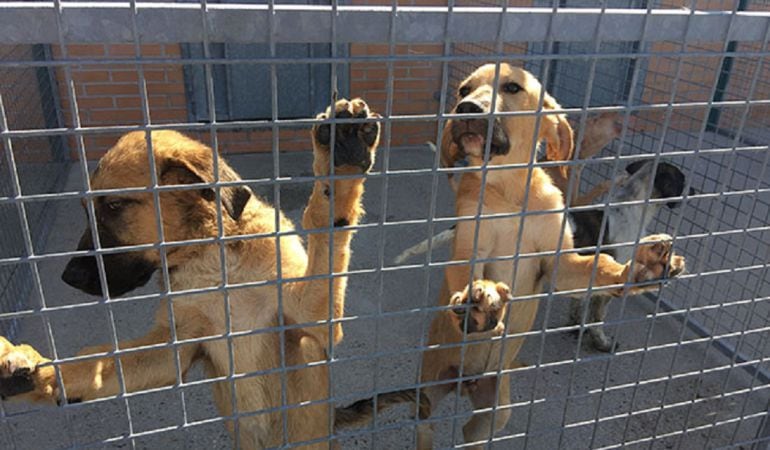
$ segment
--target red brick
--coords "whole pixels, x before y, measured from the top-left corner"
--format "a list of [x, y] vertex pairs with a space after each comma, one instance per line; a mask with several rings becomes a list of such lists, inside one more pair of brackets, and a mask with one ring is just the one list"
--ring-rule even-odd
[[109, 73], [105, 69], [100, 71], [71, 71], [72, 80], [76, 83], [99, 82], [105, 82], [109, 81]]
[[107, 109], [115, 107], [115, 99], [112, 97], [97, 97], [89, 98], [79, 98], [77, 103], [80, 110], [103, 109]]
[[139, 88], [137, 84], [133, 83], [123, 84], [111, 83], [109, 84], [102, 84], [96, 85], [94, 84], [85, 86], [86, 94], [90, 96], [121, 95], [139, 95]]
[[[134, 44], [114, 44], [108, 46], [108, 55], [116, 57], [135, 57], [136, 53]], [[141, 44], [140, 47], [141, 56], [148, 57], [158, 57], [163, 55], [162, 45], [157, 44]]]
[[[139, 78], [139, 72], [136, 70], [130, 71], [111, 71], [111, 77], [113, 82], [138, 82]], [[145, 70], [144, 75], [146, 82], [165, 82], [166, 72], [159, 70]]]
[[181, 49], [180, 45], [176, 44], [168, 44], [163, 46], [163, 51], [165, 55], [166, 56], [173, 57], [177, 57], [181, 56]]
[[150, 114], [152, 122], [186, 122], [188, 117], [187, 116], [187, 109], [161, 109], [159, 110], [151, 110], [151, 114]]
[[170, 94], [166, 96], [168, 102], [168, 106], [173, 107], [187, 107], [187, 100], [185, 95]]
[[[418, 68], [414, 67], [408, 69], [408, 76], [411, 78], [440, 78], [442, 72], [441, 67], [431, 68]], [[436, 81], [440, 83], [440, 80], [436, 80]]]
[[89, 114], [90, 121], [94, 124], [123, 124], [128, 125], [139, 124], [143, 122], [143, 116], [141, 111], [137, 110], [126, 109], [124, 110], [98, 110], [90, 111]]
[[[66, 50], [69, 57], [100, 57], [106, 54], [104, 45], [100, 44], [70, 44], [66, 46]], [[60, 52], [58, 50], [58, 46], [52, 46], [57, 49], [57, 55], [60, 56]]]
[[395, 83], [395, 90], [405, 90], [409, 89], [420, 90], [425, 90], [433, 88], [437, 83], [435, 82], [441, 80], [397, 80]]
[[165, 83], [163, 84], [158, 84], [148, 85], [148, 92], [155, 94], [185, 94], [184, 83]]
[[165, 71], [166, 80], [171, 83], [175, 82], [178, 83], [184, 83], [184, 74], [181, 66], [175, 68], [171, 67], [167, 68]]

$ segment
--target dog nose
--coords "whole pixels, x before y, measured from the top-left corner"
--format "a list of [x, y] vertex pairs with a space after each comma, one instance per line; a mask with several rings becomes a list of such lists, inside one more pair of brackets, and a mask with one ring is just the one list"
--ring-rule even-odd
[[482, 107], [477, 102], [470, 100], [466, 100], [457, 105], [456, 109], [456, 113], [461, 114], [478, 114], [484, 112]]
[[89, 271], [75, 260], [72, 260], [66, 267], [61, 276], [62, 280], [69, 285], [77, 288], [81, 287], [88, 282], [90, 275]]

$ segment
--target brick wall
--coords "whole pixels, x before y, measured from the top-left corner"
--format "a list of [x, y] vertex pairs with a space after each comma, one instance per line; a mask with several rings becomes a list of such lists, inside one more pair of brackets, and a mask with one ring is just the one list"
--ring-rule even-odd
[[[126, 62], [107, 65], [75, 64], [71, 70], [79, 108], [79, 118], [82, 126], [135, 125], [143, 122], [136, 68], [131, 61], [134, 56], [134, 45], [72, 45], [68, 46], [69, 57], [75, 59], [126, 59]], [[396, 45], [393, 54], [419, 56], [419, 60], [393, 62], [393, 93], [392, 114], [397, 115], [432, 115], [438, 113], [442, 74], [442, 62], [432, 59], [444, 53], [442, 44], [425, 45]], [[685, 57], [654, 56], [648, 60], [642, 95], [643, 103], [663, 103], [668, 101], [673, 85], [678, 59], [684, 58], [683, 70], [677, 85], [676, 102], [708, 101], [721, 59], [717, 57]], [[144, 64], [151, 123], [186, 123], [189, 119], [182, 64]], [[350, 62], [350, 95], [364, 97], [378, 112], [385, 113], [388, 87], [388, 64], [384, 61]], [[251, 130], [219, 131], [220, 148], [224, 152], [258, 152], [272, 150], [272, 130]], [[394, 146], [420, 145], [436, 139], [436, 120], [393, 122], [389, 142]], [[472, 45], [454, 44], [452, 51], [456, 54], [470, 54], [478, 57], [478, 61], [449, 63], [450, 91], [454, 89], [454, 84], [477, 65], [486, 62], [485, 55], [491, 51], [492, 45]], [[308, 129], [279, 129], [279, 150], [284, 151], [309, 150]], [[696, 130], [706, 110], [676, 110], [670, 126], [677, 129]], [[86, 137], [85, 143], [89, 158], [97, 158], [117, 140], [117, 135], [102, 134]], [[181, 58], [180, 46], [146, 44], [141, 47], [142, 57]], [[655, 130], [663, 121], [663, 112], [644, 112], [631, 121], [632, 128], [638, 130]], [[350, 56], [388, 56], [390, 47], [386, 44], [350, 44]], [[67, 125], [73, 124], [63, 69], [56, 70]], [[517, 55], [527, 53], [527, 43], [507, 43], [505, 50], [515, 64]], [[680, 51], [679, 44], [655, 43], [650, 48], [651, 52]], [[745, 83], [731, 82], [729, 97], [745, 95]], [[407, 0], [398, 2], [405, 5], [428, 5], [443, 4], [443, 0]], [[763, 98], [770, 96], [770, 84], [761, 84], [754, 97]], [[754, 107], [751, 117], [757, 121], [768, 113], [767, 108]], [[391, 4], [390, 0], [354, 0], [354, 4]], [[740, 60], [736, 62], [736, 71], [748, 71], [752, 61]], [[721, 44], [705, 46], [698, 46], [698, 50], [721, 51]], [[511, 0], [511, 5], [524, 6], [532, 0]], [[195, 136], [205, 141], [210, 138], [205, 132]], [[54, 58], [61, 57], [55, 48]]]
[[[393, 63], [393, 78], [392, 115], [402, 115], [437, 114], [439, 105], [436, 96], [441, 87], [442, 65], [439, 61], [422, 60], [418, 61], [398, 61]], [[350, 64], [350, 89], [351, 95], [363, 97], [376, 110], [382, 112], [386, 110], [388, 82], [388, 64], [384, 61], [378, 62], [364, 62]], [[427, 141], [436, 141], [436, 121], [416, 121], [414, 122], [393, 122], [391, 128], [391, 146], [417, 145], [423, 144]], [[414, 55], [428, 58], [442, 54], [442, 45], [396, 45], [394, 54], [399, 55]], [[370, 56], [377, 55], [388, 56], [390, 46], [382, 44], [352, 44], [350, 50], [351, 56], [366, 55]]]

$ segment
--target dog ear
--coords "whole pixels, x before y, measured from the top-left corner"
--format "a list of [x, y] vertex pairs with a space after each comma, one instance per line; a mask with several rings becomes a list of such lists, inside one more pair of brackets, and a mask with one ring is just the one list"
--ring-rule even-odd
[[[660, 162], [657, 168], [657, 172], [654, 180], [655, 188], [659, 193], [661, 198], [682, 196], [686, 180], [684, 175], [679, 168], [671, 164], [664, 162]], [[680, 201], [673, 201], [666, 204], [669, 208], [673, 209], [679, 206]]]
[[[210, 169], [206, 168], [208, 163], [187, 158], [170, 158], [163, 162], [160, 168], [160, 176], [161, 184], [170, 185], [179, 184], [212, 183], [214, 180]], [[228, 186], [220, 188], [220, 194], [222, 205], [230, 217], [237, 222], [241, 215], [252, 194], [250, 189], [245, 186], [239, 185], [237, 186]], [[238, 175], [220, 159], [219, 170], [220, 174], [219, 181], [240, 181]], [[200, 190], [200, 195], [207, 201], [216, 201], [215, 189], [207, 187]]]
[[[239, 220], [246, 205], [252, 196], [252, 192], [250, 188], [244, 185], [234, 185], [221, 188], [220, 193], [222, 201], [222, 205], [233, 220]], [[241, 179], [234, 170], [220, 160], [219, 169], [219, 181], [240, 181]]]
[[645, 165], [649, 161], [645, 160], [638, 160], [628, 164], [625, 168], [626, 172], [630, 175], [632, 175], [635, 173]]
[[464, 158], [458, 145], [454, 141], [451, 133], [452, 121], [447, 121], [445, 125], [442, 133], [440, 149], [440, 164], [442, 168], [450, 168], [454, 167], [456, 162]]
[[[572, 159], [574, 147], [574, 134], [572, 128], [566, 118], [566, 114], [543, 114], [541, 121], [541, 139], [545, 141], [546, 145], [546, 156], [549, 161], [568, 161]], [[543, 109], [555, 110], [562, 108], [548, 93], [544, 93], [544, 98]], [[558, 168], [566, 179], [568, 175], [568, 166], [565, 165]]]

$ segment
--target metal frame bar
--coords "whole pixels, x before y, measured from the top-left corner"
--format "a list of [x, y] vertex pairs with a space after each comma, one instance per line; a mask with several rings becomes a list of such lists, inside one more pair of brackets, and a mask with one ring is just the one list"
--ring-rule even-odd
[[[641, 39], [645, 19], [657, 33], [644, 37], [650, 41], [756, 41], [762, 39], [763, 24], [770, 19], [770, 12], [741, 12], [735, 16], [735, 26], [730, 29], [731, 13], [723, 11], [689, 11], [670, 9], [655, 9], [649, 12], [643, 9], [557, 8], [519, 8], [481, 7], [453, 7], [453, 28], [444, 31], [448, 7], [418, 7], [398, 6], [395, 21], [399, 43], [442, 43], [446, 37], [451, 42], [495, 42], [498, 21], [504, 23], [503, 41], [591, 41], [595, 33], [603, 41], [633, 41]], [[166, 43], [201, 42], [205, 33], [212, 42], [270, 42], [266, 31], [272, 10], [276, 26], [274, 37], [276, 43], [293, 42], [329, 42], [332, 5], [277, 5], [219, 4], [208, 4], [205, 25], [198, 20], [199, 5], [194, 3], [136, 2], [136, 10], [139, 38], [144, 42]], [[67, 2], [61, 4], [62, 38], [68, 42], [132, 42], [131, 9], [128, 2], [100, 3]], [[57, 43], [56, 23], [57, 15], [52, 2], [9, 2], [0, 4], [0, 41], [16, 43]], [[366, 42], [387, 42], [391, 10], [389, 6], [352, 6], [338, 5], [334, 17], [338, 24], [337, 43]], [[691, 16], [692, 26], [688, 32], [683, 31]], [[550, 33], [548, 25], [552, 19], [554, 25]], [[601, 15], [601, 27], [596, 27]]]
[[[595, 52], [576, 55], [523, 55], [518, 59], [543, 60], [546, 80], [557, 60], [591, 59], [588, 92], [581, 107], [545, 112], [541, 93], [538, 111], [523, 113], [490, 113], [488, 117], [535, 116], [539, 127], [543, 114], [569, 112], [581, 114], [578, 136], [582, 136], [587, 113], [595, 111], [624, 112], [623, 134], [627, 133], [632, 111], [663, 111], [663, 138], [670, 128], [673, 114], [690, 109], [745, 108], [757, 105], [770, 106], [770, 99], [754, 99], [753, 86], [746, 100], [689, 102], [675, 100], [684, 58], [714, 53], [687, 50], [687, 44], [697, 41], [722, 42], [767, 40], [770, 13], [710, 12], [651, 9], [560, 8], [557, 0], [551, 8], [516, 8], [507, 6], [476, 8], [456, 7], [452, 0], [447, 7], [398, 7], [396, 0], [386, 7], [329, 5], [259, 5], [142, 3], [76, 3], [0, 3], [0, 40], [54, 42], [61, 47], [63, 60], [38, 62], [3, 61], [0, 67], [63, 67], [75, 123], [70, 127], [59, 126], [41, 130], [9, 130], [0, 96], [0, 138], [7, 150], [16, 189], [11, 196], [0, 197], [0, 205], [14, 205], [23, 219], [27, 255], [0, 259], [0, 265], [28, 264], [36, 269], [36, 285], [43, 296], [36, 264], [64, 256], [96, 255], [103, 287], [106, 282], [102, 256], [128, 250], [159, 249], [166, 287], [159, 293], [112, 299], [106, 289], [100, 300], [67, 306], [50, 306], [0, 314], [0, 319], [40, 316], [46, 321], [50, 312], [102, 305], [109, 313], [113, 348], [105, 353], [63, 358], [57, 356], [50, 324], [46, 325], [55, 364], [106, 357], [114, 358], [120, 371], [120, 356], [152, 349], [172, 349], [177, 363], [175, 384], [129, 394], [120, 375], [120, 398], [128, 416], [128, 434], [99, 441], [136, 443], [138, 437], [234, 419], [237, 445], [239, 419], [270, 411], [279, 411], [285, 419], [291, 407], [286, 400], [286, 374], [289, 369], [367, 360], [419, 353], [431, 348], [421, 338], [420, 347], [394, 350], [376, 348], [373, 354], [339, 357], [331, 349], [328, 360], [288, 368], [281, 344], [281, 366], [253, 373], [235, 373], [232, 339], [277, 331], [284, 340], [284, 331], [314, 325], [326, 326], [369, 318], [379, 320], [415, 314], [415, 310], [384, 312], [380, 302], [372, 314], [332, 319], [331, 304], [328, 319], [314, 324], [284, 324], [282, 313], [276, 327], [236, 332], [231, 328], [228, 292], [234, 289], [278, 285], [278, 311], [283, 310], [280, 285], [288, 282], [366, 274], [379, 275], [381, 290], [385, 273], [403, 270], [424, 270], [427, 288], [431, 270], [459, 264], [512, 260], [516, 277], [519, 260], [585, 250], [576, 249], [488, 258], [478, 256], [478, 226], [474, 239], [474, 251], [468, 261], [433, 262], [430, 248], [423, 264], [386, 266], [384, 248], [386, 231], [392, 226], [426, 224], [431, 235], [435, 225], [507, 217], [525, 218], [555, 211], [524, 211], [508, 214], [483, 214], [481, 205], [471, 217], [435, 218], [438, 177], [444, 173], [482, 172], [482, 181], [495, 170], [526, 169], [528, 180], [534, 168], [557, 164], [535, 162], [535, 149], [528, 163], [487, 167], [490, 147], [488, 138], [481, 168], [439, 169], [437, 154], [431, 168], [395, 170], [390, 167], [392, 123], [437, 120], [440, 135], [445, 119], [465, 117], [445, 113], [450, 62], [476, 60], [480, 57], [450, 55], [452, 42], [494, 42], [494, 53], [484, 56], [495, 63], [497, 80], [501, 62], [509, 57], [501, 48], [504, 41], [593, 42]], [[259, 237], [275, 238], [321, 232], [333, 234], [335, 229], [280, 231], [281, 188], [287, 184], [314, 181], [316, 177], [281, 177], [279, 161], [279, 130], [317, 123], [316, 119], [278, 120], [277, 64], [328, 64], [332, 66], [331, 86], [336, 87], [338, 64], [381, 60], [387, 64], [386, 101], [381, 149], [382, 171], [368, 176], [382, 179], [384, 187], [379, 221], [347, 228], [381, 232], [377, 266], [301, 278], [282, 278], [280, 249], [277, 245], [277, 279], [236, 284], [229, 282], [225, 262], [228, 242]], [[142, 129], [147, 135], [150, 167], [154, 161], [149, 134], [156, 129], [210, 130], [216, 181], [186, 186], [159, 186], [155, 169], [149, 189], [121, 189], [116, 192], [152, 192], [161, 243], [104, 250], [99, 245], [92, 199], [113, 191], [90, 190], [83, 138], [90, 135]], [[730, 358], [729, 364], [674, 374], [673, 367], [665, 377], [637, 378], [634, 382], [613, 385], [608, 379], [613, 356], [581, 356], [579, 346], [573, 358], [555, 362], [543, 361], [545, 337], [569, 330], [584, 331], [585, 324], [563, 327], [545, 327], [503, 337], [502, 348], [510, 338], [533, 337], [541, 339], [537, 365], [521, 369], [498, 368], [493, 375], [540, 370], [594, 360], [607, 361], [602, 388], [585, 393], [574, 393], [574, 371], [570, 375], [566, 401], [598, 394], [601, 404], [605, 393], [631, 389], [635, 398], [640, 387], [724, 371], [744, 370], [753, 376], [750, 387], [732, 390], [725, 384], [722, 391], [712, 396], [667, 404], [664, 393], [662, 405], [613, 415], [597, 415], [586, 421], [561, 420], [560, 443], [566, 430], [594, 424], [593, 444], [598, 424], [615, 420], [626, 420], [621, 443], [606, 448], [650, 441], [756, 417], [762, 413], [745, 414], [746, 402], [740, 416], [699, 426], [658, 434], [659, 419], [650, 435], [639, 439], [626, 437], [630, 418], [770, 389], [770, 376], [762, 367], [769, 358], [744, 355], [724, 340], [770, 332], [770, 327], [754, 327], [737, 332], [711, 333], [689, 316], [694, 312], [770, 303], [756, 291], [749, 298], [678, 308], [659, 296], [653, 314], [611, 322], [613, 326], [670, 317], [682, 320], [697, 333], [695, 338], [684, 337], [684, 326], [678, 341], [654, 345], [651, 328], [642, 347], [618, 352], [616, 356], [640, 355], [643, 362], [649, 351], [709, 342]], [[67, 57], [67, 42], [133, 42], [135, 57], [121, 60], [98, 60], [96, 64], [119, 63], [137, 68], [143, 120], [140, 126], [81, 127], [70, 66], [91, 62]], [[214, 292], [223, 294], [226, 329], [223, 334], [181, 340], [174, 334], [169, 343], [120, 350], [112, 309], [118, 304]], [[169, 60], [142, 58], [142, 42], [203, 41], [204, 58], [168, 62], [204, 65], [210, 124], [153, 124], [143, 72], [146, 65]], [[682, 43], [683, 51], [669, 53], [679, 58], [672, 91], [665, 103], [633, 105], [641, 67], [634, 63], [625, 106], [590, 108], [590, 96], [598, 58], [661, 56], [663, 52], [634, 52], [611, 55], [598, 53], [601, 42], [615, 40], [654, 42], [673, 40]], [[269, 43], [271, 56], [258, 62], [270, 65], [272, 120], [222, 123], [216, 119], [212, 65], [255, 61], [210, 58], [210, 44], [217, 41]], [[21, 193], [12, 152], [13, 138], [42, 137], [76, 138], [84, 186], [82, 191], [27, 195]], [[234, 384], [245, 377], [275, 373], [282, 375], [281, 406], [197, 421], [188, 419], [184, 388], [220, 382]], [[83, 252], [34, 253], [24, 208], [30, 202], [83, 198], [97, 249]], [[163, 191], [212, 187], [217, 194], [217, 237], [170, 243], [163, 238], [159, 196]], [[235, 128], [260, 129], [272, 131], [273, 177], [229, 183], [218, 180], [218, 132]], [[274, 189], [276, 232], [257, 236], [223, 236], [220, 189], [234, 184], [269, 185]], [[394, 65], [399, 61], [428, 60], [442, 63], [442, 89], [438, 114], [393, 115]], [[221, 286], [171, 292], [165, 255], [169, 248], [213, 243], [219, 247]], [[418, 174], [432, 176], [430, 212], [424, 219], [392, 221], [387, 220], [389, 179]], [[179, 391], [184, 418], [183, 424], [140, 432], [133, 429], [129, 399], [150, 392]], [[230, 370], [226, 375], [193, 382], [184, 382], [179, 365], [179, 345], [226, 339]], [[767, 151], [767, 145], [737, 146], [747, 116], [746, 111], [731, 147], [703, 148], [703, 127], [695, 149], [664, 152], [664, 138], [656, 145], [653, 153], [643, 156], [615, 155], [590, 161], [569, 161], [570, 166], [611, 163], [616, 171], [626, 161], [651, 159], [655, 168], [663, 156], [694, 156], [724, 155], [733, 158], [726, 168], [731, 171], [738, 155]], [[333, 44], [331, 58], [276, 58], [275, 45], [285, 42], [321, 42]], [[337, 42], [388, 42], [388, 56], [372, 58], [337, 55]], [[713, 237], [769, 231], [770, 225], [716, 230], [714, 213], [704, 233], [674, 233], [677, 243]], [[716, 192], [682, 196], [683, 208], [693, 201], [770, 193], [770, 188], [729, 189], [725, 173]], [[712, 270], [702, 268], [682, 277], [682, 281], [768, 269], [766, 263]], [[396, 55], [396, 44], [434, 42], [443, 44], [444, 54], [425, 56]], [[375, 414], [374, 427], [348, 433], [336, 433], [336, 438], [369, 434], [421, 422], [417, 420], [382, 426]], [[558, 212], [608, 208], [623, 205], [654, 205], [669, 201], [646, 199], [633, 202], [609, 202], [580, 208], [566, 207]], [[458, 411], [459, 393], [452, 414], [428, 419], [430, 423], [451, 419], [453, 432], [457, 421], [488, 410]], [[531, 408], [527, 418], [527, 431], [494, 438], [490, 429], [488, 444], [523, 438], [528, 444], [534, 415]], [[490, 407], [491, 413], [541, 402], [534, 388], [528, 400]], [[544, 299], [546, 322], [551, 306], [551, 292], [520, 296], [516, 300]], [[733, 52], [728, 44], [719, 54], [725, 57], [764, 56], [764, 52]], [[350, 399], [346, 396], [332, 395], [322, 401], [332, 408], [335, 401]], [[456, 385], [478, 378], [478, 374], [464, 375], [461, 369]], [[289, 443], [286, 420], [282, 421], [285, 448], [304, 444]], [[440, 306], [419, 309], [420, 314], [446, 310]], [[95, 24], [85, 37], [83, 19]], [[589, 293], [600, 289], [591, 286], [570, 293]], [[379, 377], [375, 369], [373, 394], [379, 389]], [[331, 118], [330, 124], [361, 122]], [[173, 311], [169, 305], [170, 328], [175, 331]], [[65, 414], [84, 405], [65, 405]], [[614, 246], [591, 247], [597, 254]], [[332, 171], [329, 180], [347, 178]], [[424, 387], [432, 384], [408, 383], [408, 387]], [[681, 213], [675, 221], [677, 232], [682, 221]], [[465, 343], [441, 346], [460, 346], [462, 360]], [[34, 17], [36, 27], [24, 29]], [[641, 231], [634, 241], [623, 244], [638, 245]], [[56, 27], [44, 27], [52, 19]], [[571, 179], [568, 193], [576, 187]]]

